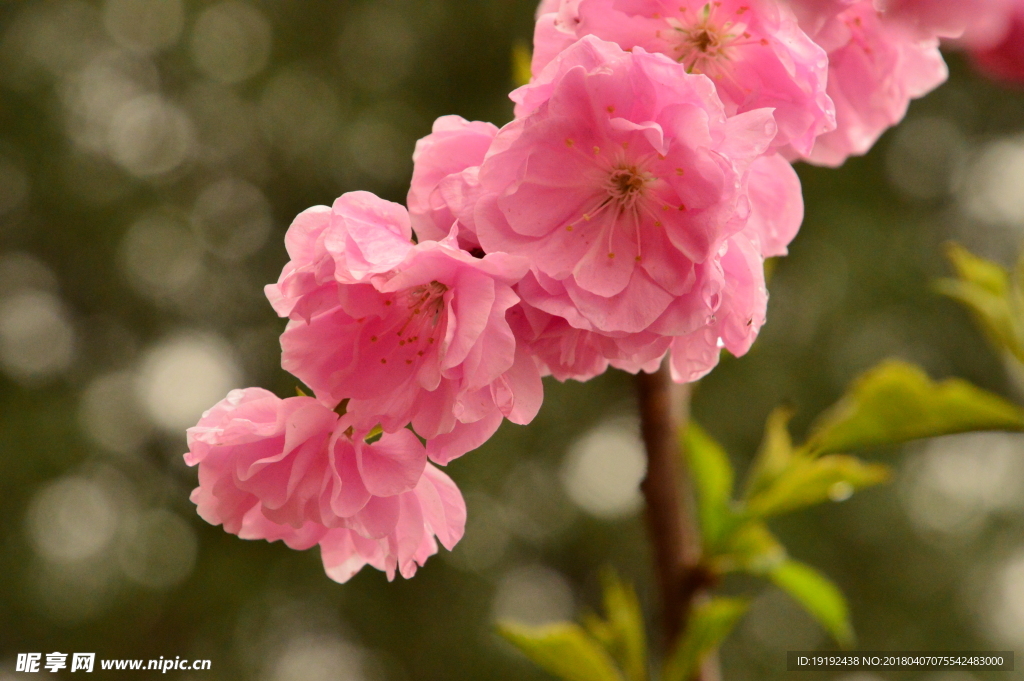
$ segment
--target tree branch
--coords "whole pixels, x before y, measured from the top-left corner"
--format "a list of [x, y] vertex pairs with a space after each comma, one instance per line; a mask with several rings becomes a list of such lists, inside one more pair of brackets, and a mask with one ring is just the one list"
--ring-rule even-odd
[[661, 596], [662, 625], [667, 651], [671, 648], [685, 628], [694, 599], [706, 584], [700, 564], [700, 538], [694, 517], [691, 487], [684, 457], [680, 453], [679, 429], [688, 420], [690, 390], [688, 385], [677, 385], [671, 380], [667, 360], [655, 374], [638, 373], [636, 380], [642, 436], [646, 449], [648, 462], [647, 475], [641, 486], [646, 502], [646, 519], [653, 550], [654, 566]]

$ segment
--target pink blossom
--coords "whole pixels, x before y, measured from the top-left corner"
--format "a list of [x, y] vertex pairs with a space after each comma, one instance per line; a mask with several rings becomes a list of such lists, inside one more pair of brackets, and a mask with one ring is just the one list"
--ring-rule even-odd
[[[815, 165], [840, 166], [848, 156], [865, 154], [883, 133], [905, 116], [910, 100], [921, 97], [946, 80], [948, 72], [939, 50], [938, 37], [922, 37], [918, 28], [908, 22], [885, 16], [876, 9], [872, 0], [860, 0], [826, 21], [814, 38], [828, 52], [829, 70], [827, 91], [835, 105], [837, 128], [817, 138], [813, 151], [804, 157]], [[812, 0], [804, 0], [808, 5], [820, 4], [833, 10], [834, 3], [816, 3]]]
[[333, 580], [344, 583], [366, 564], [386, 572], [389, 580], [393, 579], [396, 570], [406, 579], [413, 577], [418, 566], [423, 566], [428, 558], [438, 552], [438, 543], [451, 551], [463, 535], [466, 521], [466, 507], [460, 492], [452, 480], [437, 468], [428, 463], [421, 478], [414, 489], [398, 496], [399, 508], [395, 531], [378, 540], [368, 540], [357, 532], [341, 529], [329, 529], [319, 543], [326, 572]]
[[535, 18], [550, 13], [557, 12], [563, 0], [541, 0], [538, 5], [535, 11]]
[[879, 7], [889, 19], [904, 22], [917, 30], [920, 37], [927, 38], [937, 37], [962, 39], [965, 44], [981, 48], [994, 45], [1007, 30], [1007, 20], [1013, 13], [1016, 0], [907, 0], [878, 0]]
[[741, 356], [749, 350], [765, 321], [767, 298], [763, 269], [763, 259], [756, 245], [745, 232], [731, 238], [720, 261], [724, 284], [719, 293], [720, 302], [709, 324], [688, 334], [674, 338], [671, 347], [671, 371], [676, 382], [697, 381], [717, 365], [721, 347], [735, 356]]
[[804, 209], [800, 180], [791, 164], [778, 154], [758, 157], [750, 166], [747, 186], [750, 203], [750, 217], [744, 232], [764, 257], [776, 257], [788, 254], [787, 246], [796, 235], [803, 221]]
[[[527, 306], [563, 320], [572, 328], [596, 335], [579, 334], [577, 340], [556, 342], [535, 317], [533, 342], [547, 338], [543, 361], [555, 376], [587, 375], [599, 367], [591, 355], [596, 351], [611, 363], [634, 371], [656, 363], [674, 337], [685, 336], [714, 323], [731, 275], [721, 264], [732, 248], [729, 239], [748, 227], [752, 196], [746, 190], [750, 166], [766, 151], [776, 130], [770, 110], [761, 109], [728, 118], [709, 77], [688, 74], [666, 55], [649, 53], [639, 47], [630, 52], [589, 35], [562, 53], [532, 84], [513, 93], [521, 117], [500, 131], [480, 172], [482, 191], [476, 214], [478, 236], [484, 249], [527, 256], [532, 272], [516, 289]], [[757, 228], [768, 247], [778, 250], [799, 224], [799, 185], [793, 174], [776, 185], [783, 191], [798, 193], [783, 217], [762, 219]], [[564, 369], [551, 357], [565, 356]], [[576, 363], [583, 356], [584, 372]]]
[[663, 53], [682, 64], [688, 72], [708, 75], [714, 83], [728, 115], [772, 107], [779, 132], [773, 142], [776, 147], [790, 145], [800, 153], [808, 153], [817, 135], [835, 128], [834, 109], [826, 91], [827, 58], [823, 50], [801, 30], [790, 8], [779, 0], [581, 0], [572, 21], [563, 15], [539, 19], [535, 36], [535, 75], [566, 46], [566, 39], [592, 35], [617, 43], [623, 48], [643, 47], [646, 51]]
[[479, 167], [498, 129], [490, 123], [467, 121], [459, 116], [445, 116], [436, 120], [431, 134], [419, 140], [413, 155], [414, 167], [408, 198], [409, 212], [413, 227], [419, 240], [440, 240], [446, 237], [457, 221], [460, 245], [468, 250], [479, 246], [476, 240], [472, 214], [479, 185], [478, 174]]
[[332, 207], [315, 206], [304, 211], [296, 217], [285, 236], [285, 247], [291, 259], [284, 267], [278, 283], [265, 286], [265, 293], [278, 315], [305, 318], [337, 304], [337, 277], [346, 282], [353, 282], [391, 269], [402, 261], [413, 245], [410, 218], [405, 208], [395, 203], [384, 201], [369, 192], [351, 192], [337, 199]]
[[[509, 317], [519, 342], [525, 345], [538, 362], [544, 375], [554, 376], [558, 381], [573, 380], [584, 382], [602, 374], [610, 366], [633, 373], [643, 370], [652, 372], [657, 369], [671, 340], [652, 333], [631, 334], [623, 333], [606, 334], [574, 327], [565, 319], [545, 312], [525, 302], [510, 311]], [[519, 286], [533, 290], [537, 281], [529, 274]]]
[[1001, 29], [988, 31], [983, 37], [979, 37], [977, 31], [970, 33], [963, 42], [966, 46], [973, 61], [980, 70], [991, 77], [1011, 83], [1024, 83], [1024, 4], [1018, 1], [1004, 8], [999, 12], [993, 13], [1002, 20]]
[[289, 312], [292, 319], [282, 337], [283, 367], [305, 382], [329, 406], [348, 399], [347, 409], [362, 429], [380, 425], [391, 434], [411, 423], [418, 434], [428, 440], [430, 458], [442, 464], [482, 444], [496, 430], [504, 416], [517, 423], [528, 423], [538, 411], [543, 394], [536, 362], [517, 344], [504, 314], [520, 300], [511, 287], [528, 271], [527, 260], [497, 252], [478, 259], [457, 247], [457, 227], [443, 241], [410, 242], [404, 209], [368, 194], [348, 194], [338, 199], [323, 228], [311, 229], [297, 219], [295, 241], [312, 241], [290, 249], [304, 258], [287, 265], [279, 283], [267, 289], [279, 312]]
[[795, 15], [802, 30], [814, 40], [822, 28], [839, 14], [861, 0], [788, 0], [789, 4]]
[[600, 346], [600, 337], [590, 332], [572, 327], [565, 319], [551, 315], [524, 302], [509, 310], [509, 320], [518, 342], [526, 345], [537, 361], [543, 375], [552, 375], [560, 381], [572, 379], [583, 382], [602, 374], [607, 370], [609, 363]]
[[531, 72], [535, 77], [543, 68], [579, 38], [577, 32], [579, 23], [578, 6], [582, 0], [544, 0], [538, 7], [534, 33]]
[[319, 543], [328, 575], [340, 582], [348, 579], [366, 563], [385, 571], [392, 579], [397, 568], [407, 578], [437, 550], [435, 537], [449, 549], [462, 537], [466, 510], [457, 489], [447, 477], [426, 463], [426, 449], [411, 432], [384, 433], [376, 443], [367, 443], [348, 417], [341, 417], [313, 398], [298, 397], [282, 400], [260, 388], [234, 391], [203, 415], [198, 425], [188, 430], [189, 453], [185, 455], [186, 464], [199, 466], [199, 484], [191, 497], [203, 519], [245, 539], [283, 540], [292, 548], [305, 549]]

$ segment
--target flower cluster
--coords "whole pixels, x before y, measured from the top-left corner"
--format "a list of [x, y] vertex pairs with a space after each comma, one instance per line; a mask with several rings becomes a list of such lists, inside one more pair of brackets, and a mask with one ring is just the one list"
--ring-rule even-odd
[[802, 187], [789, 161], [800, 159], [831, 166], [868, 149], [883, 131], [902, 117], [910, 100], [937, 86], [946, 76], [938, 39], [986, 30], [955, 0], [545, 0], [538, 9], [531, 82], [511, 93], [516, 118], [503, 127], [445, 115], [416, 146], [407, 208], [359, 191], [299, 214], [284, 239], [291, 260], [266, 294], [276, 312], [289, 320], [281, 339], [282, 365], [313, 392], [284, 400], [256, 387], [231, 393], [189, 431], [187, 463], [199, 466], [199, 486], [192, 495], [202, 517], [244, 538], [279, 540], [296, 549], [319, 545], [328, 576], [344, 582], [366, 564], [408, 577], [441, 545], [452, 549], [465, 528], [465, 505], [454, 483], [437, 469], [487, 441], [505, 419], [522, 425], [533, 420], [542, 400], [541, 376], [586, 381], [612, 366], [631, 372], [657, 370], [667, 356], [675, 381], [694, 381], [714, 368], [723, 349], [740, 356], [750, 348], [766, 318], [765, 258], [784, 255], [803, 218]]

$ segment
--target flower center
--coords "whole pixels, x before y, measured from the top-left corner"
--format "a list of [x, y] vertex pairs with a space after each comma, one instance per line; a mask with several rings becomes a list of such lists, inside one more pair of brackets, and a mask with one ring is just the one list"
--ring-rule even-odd
[[407, 305], [412, 312], [408, 319], [397, 333], [400, 337], [418, 315], [422, 315], [421, 319], [430, 319], [432, 327], [437, 325], [440, 315], [444, 308], [444, 301], [443, 296], [449, 288], [445, 285], [435, 280], [427, 284], [420, 285], [409, 290]]
[[[684, 64], [691, 73], [705, 73], [715, 69], [716, 62], [730, 59], [730, 48], [745, 44], [750, 35], [745, 32], [746, 24], [738, 21], [738, 16], [749, 8], [741, 7], [736, 11], [737, 19], [727, 19], [722, 22], [718, 16], [721, 2], [707, 3], [699, 12], [693, 12], [683, 8], [682, 17], [666, 19], [678, 38], [674, 48], [677, 61]], [[742, 38], [744, 43], [738, 43]]]
[[653, 178], [650, 174], [642, 171], [633, 165], [619, 167], [613, 170], [608, 177], [606, 187], [610, 199], [615, 202], [620, 210], [628, 210], [633, 208], [638, 200], [642, 197], [646, 186]]
[[719, 42], [718, 36], [713, 34], [706, 30], [702, 30], [696, 35], [691, 38], [691, 42], [696, 49], [707, 54], [711, 49], [713, 47], [717, 47]]
[[[447, 286], [435, 280], [428, 283], [407, 289], [383, 301], [385, 311], [375, 324], [369, 340], [376, 348], [380, 364], [414, 365], [427, 354], [444, 331], [437, 328], [442, 322], [445, 311], [445, 293], [449, 290]], [[357, 321], [363, 322], [367, 317]]]

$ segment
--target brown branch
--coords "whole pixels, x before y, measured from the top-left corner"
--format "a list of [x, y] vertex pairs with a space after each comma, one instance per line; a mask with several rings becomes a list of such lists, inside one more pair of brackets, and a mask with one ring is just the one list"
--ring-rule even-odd
[[700, 540], [693, 510], [693, 500], [684, 458], [680, 453], [679, 430], [689, 418], [689, 385], [678, 385], [671, 381], [667, 360], [655, 374], [639, 373], [636, 378], [642, 437], [646, 448], [648, 461], [647, 475], [641, 486], [646, 502], [646, 518], [653, 551], [654, 566], [661, 596], [662, 624], [666, 650], [670, 650], [686, 627], [686, 621], [694, 601], [707, 585], [707, 576], [700, 564]]

